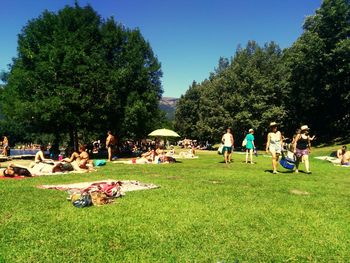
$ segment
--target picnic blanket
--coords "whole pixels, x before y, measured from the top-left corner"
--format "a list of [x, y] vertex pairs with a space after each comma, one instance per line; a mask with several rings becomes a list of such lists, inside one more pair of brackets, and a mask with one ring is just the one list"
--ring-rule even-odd
[[180, 155], [175, 155], [177, 154], [171, 156], [176, 159], [197, 159], [200, 157], [198, 156], [184, 155], [178, 154]]
[[114, 202], [114, 199], [125, 195], [125, 192], [132, 191], [149, 189], [158, 188], [158, 186], [151, 184], [147, 184], [136, 181], [119, 181], [108, 179], [109, 180], [100, 181], [77, 183], [73, 184], [53, 185], [44, 185], [38, 186], [39, 188], [60, 190], [67, 191], [69, 194], [68, 200], [70, 200], [75, 207], [80, 208], [87, 207], [92, 205], [96, 205], [98, 206], [108, 204]]
[[[109, 184], [118, 182], [118, 180], [107, 179], [107, 180], [100, 181], [86, 182], [75, 183], [71, 184], [51, 185], [41, 185], [37, 186], [38, 188], [47, 189], [53, 189], [63, 191], [80, 191], [89, 187], [90, 186], [94, 184], [108, 183]], [[123, 192], [127, 192], [141, 190], [147, 190], [152, 189], [159, 188], [159, 186], [152, 184], [148, 183], [144, 183], [134, 180], [124, 180], [126, 181], [121, 181], [122, 183], [121, 188]]]

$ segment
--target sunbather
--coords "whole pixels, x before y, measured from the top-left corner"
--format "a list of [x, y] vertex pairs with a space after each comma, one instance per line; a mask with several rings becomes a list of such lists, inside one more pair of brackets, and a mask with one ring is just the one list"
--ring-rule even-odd
[[343, 155], [342, 157], [341, 164], [343, 165], [350, 166], [350, 151], [346, 151]]
[[346, 152], [347, 151], [347, 147], [348, 146], [344, 145], [340, 148], [342, 149], [338, 149], [336, 154], [338, 159], [339, 159], [341, 160], [343, 156]]
[[17, 164], [11, 163], [10, 163], [6, 169], [2, 170], [1, 169], [0, 175], [3, 176], [7, 177], [22, 176], [31, 177], [32, 175], [32, 174], [29, 170], [29, 169], [23, 166]]
[[35, 164], [42, 163], [47, 163], [53, 165], [54, 163], [55, 162], [51, 159], [46, 159], [44, 156], [45, 147], [44, 146], [40, 146], [40, 150], [36, 153], [35, 157], [34, 162], [33, 162], [28, 166], [31, 168], [35, 166]]
[[[70, 158], [67, 158], [63, 159], [63, 163], [64, 162], [72, 163], [73, 167], [74, 167], [76, 163], [77, 165], [80, 169], [89, 169], [89, 167], [93, 166], [92, 160], [89, 160], [89, 155], [86, 151], [86, 150], [85, 146], [80, 146], [79, 151], [79, 153], [75, 152], [72, 154]], [[73, 169], [76, 170], [76, 168]]]

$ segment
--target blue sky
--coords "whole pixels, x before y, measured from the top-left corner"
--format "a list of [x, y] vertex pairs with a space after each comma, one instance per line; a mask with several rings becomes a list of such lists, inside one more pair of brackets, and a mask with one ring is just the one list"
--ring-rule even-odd
[[[83, 6], [88, 3], [104, 18], [114, 16], [117, 21], [130, 28], [139, 27], [145, 39], [149, 41], [155, 54], [161, 63], [163, 74], [162, 82], [165, 96], [178, 97], [186, 91], [193, 80], [200, 82], [207, 78], [217, 65], [220, 56], [229, 58], [233, 56], [238, 45], [245, 46], [248, 40], [254, 40], [261, 44], [271, 41], [277, 42], [282, 48], [288, 47], [302, 34], [302, 25], [306, 16], [314, 14], [316, 9], [320, 7], [321, 0], [79, 0], [79, 4]], [[0, 71], [7, 70], [7, 66], [16, 55], [17, 41], [17, 35], [28, 20], [38, 17], [43, 10], [56, 11], [67, 5], [73, 5], [75, 0], [0, 0], [0, 35], [1, 39], [0, 52]]]

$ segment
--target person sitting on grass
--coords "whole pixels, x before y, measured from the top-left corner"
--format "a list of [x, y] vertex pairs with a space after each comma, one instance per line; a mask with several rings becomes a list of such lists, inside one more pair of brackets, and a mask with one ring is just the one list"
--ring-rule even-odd
[[43, 163], [54, 164], [54, 161], [51, 159], [46, 159], [44, 156], [45, 147], [44, 146], [40, 146], [40, 150], [36, 153], [35, 157], [34, 162], [32, 162], [29, 166], [29, 168], [31, 168], [35, 166], [35, 164]]
[[76, 165], [81, 169], [89, 169], [93, 164], [92, 160], [89, 160], [89, 155], [86, 151], [85, 145], [84, 147], [83, 145], [79, 147], [79, 153], [75, 152], [72, 154], [70, 158], [67, 158], [63, 159], [63, 162], [67, 162], [72, 164], [75, 170], [80, 170], [75, 167], [74, 166]]
[[153, 149], [149, 150], [148, 152], [144, 153], [141, 155], [141, 159], [143, 159], [147, 161], [148, 162], [153, 162], [155, 158], [156, 154], [155, 150]]
[[341, 160], [342, 160], [342, 159], [344, 155], [347, 151], [347, 146], [345, 145], [343, 145], [340, 150], [339, 148], [336, 153], [337, 158]]
[[350, 151], [347, 151], [342, 155], [341, 164], [346, 166], [350, 166]]

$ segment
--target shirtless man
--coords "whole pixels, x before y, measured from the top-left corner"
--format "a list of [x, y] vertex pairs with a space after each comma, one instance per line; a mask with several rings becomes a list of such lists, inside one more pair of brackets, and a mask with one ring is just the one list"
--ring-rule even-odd
[[116, 139], [114, 135], [113, 136], [111, 131], [108, 131], [107, 134], [108, 135], [106, 139], [106, 145], [108, 152], [108, 161], [112, 161], [113, 149], [115, 147], [116, 143]]

